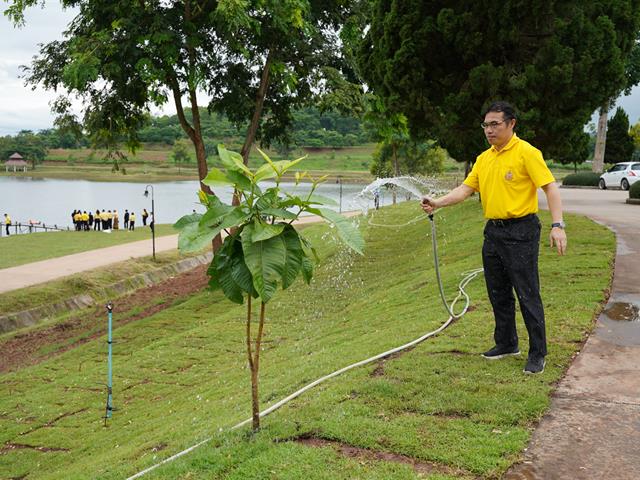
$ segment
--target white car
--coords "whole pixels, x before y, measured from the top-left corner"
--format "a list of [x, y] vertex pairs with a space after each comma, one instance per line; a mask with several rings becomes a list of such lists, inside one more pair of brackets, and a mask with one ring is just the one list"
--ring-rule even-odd
[[629, 190], [631, 185], [640, 180], [640, 162], [624, 162], [622, 163], [618, 163], [602, 174], [599, 181], [599, 188], [604, 189], [612, 187], [620, 188], [623, 190]]

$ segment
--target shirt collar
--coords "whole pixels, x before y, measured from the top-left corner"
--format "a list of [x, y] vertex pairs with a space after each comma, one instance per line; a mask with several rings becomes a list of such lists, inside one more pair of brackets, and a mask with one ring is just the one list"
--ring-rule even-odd
[[519, 138], [517, 136], [515, 132], [514, 132], [508, 143], [499, 151], [497, 150], [495, 146], [492, 145], [491, 148], [492, 152], [496, 153], [500, 153], [508, 150], [512, 148], [519, 142]]

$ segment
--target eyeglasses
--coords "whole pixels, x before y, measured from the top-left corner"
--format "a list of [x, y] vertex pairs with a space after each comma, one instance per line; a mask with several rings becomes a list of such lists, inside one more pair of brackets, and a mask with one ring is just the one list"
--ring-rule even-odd
[[504, 121], [497, 122], [493, 121], [495, 122], [486, 123], [488, 122], [482, 122], [480, 125], [482, 129], [493, 128], [491, 129], [495, 128], [501, 124], [502, 123], [504, 123], [508, 120], [502, 120]]

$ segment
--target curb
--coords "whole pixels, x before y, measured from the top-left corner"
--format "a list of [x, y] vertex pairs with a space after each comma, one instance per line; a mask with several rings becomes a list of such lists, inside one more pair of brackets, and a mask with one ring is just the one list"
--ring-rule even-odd
[[[100, 303], [103, 299], [95, 299], [87, 294], [80, 294], [62, 301], [37, 307], [23, 311], [0, 316], [0, 335], [22, 328], [36, 325], [46, 319], [63, 313], [89, 307]], [[138, 289], [159, 283], [171, 277], [210, 262], [212, 258], [212, 253], [187, 258], [163, 267], [136, 275], [103, 288], [101, 297], [120, 296]]]
[[600, 188], [597, 186], [589, 186], [571, 185], [560, 185], [560, 188], [575, 189], [594, 189], [598, 190]]
[[626, 199], [626, 203], [629, 204], [640, 205], [640, 199], [631, 198], [627, 198], [629, 199]]

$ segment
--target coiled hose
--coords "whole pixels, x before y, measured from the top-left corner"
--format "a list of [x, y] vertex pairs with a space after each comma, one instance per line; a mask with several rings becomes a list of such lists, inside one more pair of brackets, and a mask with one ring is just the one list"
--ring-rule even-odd
[[[320, 378], [310, 383], [259, 413], [260, 418], [264, 417], [316, 386], [330, 379], [355, 368], [369, 364], [419, 344], [443, 331], [467, 312], [470, 301], [469, 297], [464, 289], [469, 282], [483, 272], [482, 268], [463, 273], [463, 278], [458, 285], [458, 293], [449, 306], [446, 300], [440, 274], [435, 222], [431, 213], [428, 217], [431, 225], [435, 271], [442, 301], [449, 315], [448, 320], [435, 330], [429, 332], [410, 342], [374, 356], [349, 365]], [[196, 444], [130, 477], [126, 480], [133, 480], [140, 477], [162, 465], [170, 462], [194, 450], [200, 446], [211, 441], [213, 437], [209, 437]], [[454, 307], [461, 298], [464, 298], [465, 306], [458, 315], [453, 312]], [[230, 432], [251, 423], [253, 418], [249, 418], [229, 428]]]

